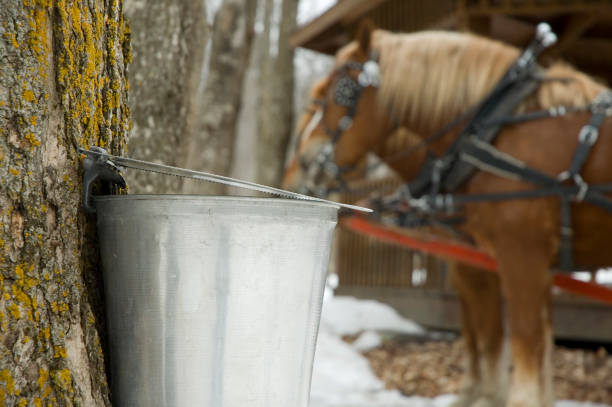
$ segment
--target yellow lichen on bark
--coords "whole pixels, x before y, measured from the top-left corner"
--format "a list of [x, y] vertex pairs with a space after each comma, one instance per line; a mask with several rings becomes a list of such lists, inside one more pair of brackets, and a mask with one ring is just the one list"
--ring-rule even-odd
[[15, 395], [15, 388], [14, 379], [8, 369], [0, 370], [0, 401], [3, 401], [7, 395]]
[[[120, 85], [126, 81], [116, 69], [106, 70], [105, 65], [114, 66], [124, 61], [117, 61], [117, 56], [123, 53], [126, 25], [121, 16], [119, 4], [116, 0], [112, 3], [111, 11], [119, 8], [118, 12], [119, 18], [104, 18], [104, 11], [101, 7], [92, 10], [81, 1], [57, 0], [57, 6], [61, 21], [61, 31], [62, 47], [59, 58], [58, 77], [63, 92], [62, 100], [70, 112], [69, 123], [81, 136], [78, 140], [79, 145], [87, 147], [93, 145], [110, 144], [113, 133], [113, 119], [120, 118], [122, 134], [129, 128], [129, 119], [125, 112], [123, 97], [125, 86]], [[104, 61], [104, 47], [106, 50], [108, 61]], [[117, 111], [120, 107], [124, 111]]]

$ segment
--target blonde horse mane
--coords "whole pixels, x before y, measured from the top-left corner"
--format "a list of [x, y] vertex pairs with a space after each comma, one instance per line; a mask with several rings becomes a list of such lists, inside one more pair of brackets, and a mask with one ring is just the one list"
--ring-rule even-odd
[[[396, 34], [376, 29], [372, 38], [373, 47], [379, 51], [382, 82], [378, 96], [382, 105], [388, 107], [395, 118], [419, 132], [431, 133], [452, 120], [485, 97], [506, 70], [518, 58], [519, 50], [503, 43], [469, 34], [437, 31], [429, 31], [407, 34]], [[534, 96], [525, 101], [519, 109], [523, 111], [556, 106], [580, 106], [591, 102], [603, 87], [587, 76], [562, 63], [556, 63], [547, 70], [547, 76], [572, 79], [568, 81], [552, 81], [543, 83]]]

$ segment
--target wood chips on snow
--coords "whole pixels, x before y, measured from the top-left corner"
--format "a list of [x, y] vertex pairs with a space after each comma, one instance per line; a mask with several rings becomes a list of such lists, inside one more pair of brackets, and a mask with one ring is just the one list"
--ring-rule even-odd
[[[456, 393], [460, 390], [464, 374], [464, 348], [461, 340], [447, 341], [435, 341], [419, 342], [394, 339], [385, 341], [382, 346], [363, 353], [369, 360], [373, 370], [389, 389], [397, 389], [405, 395], [431, 397], [443, 394]], [[556, 398], [562, 399], [612, 404], [612, 356], [603, 347], [598, 350], [571, 349], [556, 346], [553, 354], [554, 362], [554, 382]]]

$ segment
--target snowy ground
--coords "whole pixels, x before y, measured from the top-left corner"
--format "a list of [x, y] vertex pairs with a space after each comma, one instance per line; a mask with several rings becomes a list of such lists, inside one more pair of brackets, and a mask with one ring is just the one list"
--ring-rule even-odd
[[[359, 300], [349, 297], [334, 297], [332, 289], [327, 289], [325, 298], [315, 358], [310, 407], [445, 407], [450, 405], [454, 399], [454, 395], [445, 395], [432, 399], [417, 397], [404, 397], [399, 392], [386, 390], [383, 384], [371, 371], [367, 360], [360, 354], [360, 350], [378, 346], [381, 340], [380, 332], [389, 331], [407, 334], [419, 334], [424, 331], [416, 324], [402, 318], [391, 308], [378, 302]], [[569, 401], [558, 401], [555, 407], [601, 407], [601, 404], [584, 403]], [[341, 340], [342, 335], [353, 335], [363, 332], [352, 345]]]
[[[337, 297], [329, 296], [325, 300], [316, 352], [311, 395], [310, 407], [402, 407], [406, 406], [425, 407], [441, 407], [449, 405], [454, 396], [443, 396], [433, 399], [403, 397], [399, 392], [385, 390], [383, 384], [370, 370], [369, 363], [359, 352], [359, 350], [377, 346], [380, 342], [379, 331], [391, 331], [412, 334], [423, 333], [422, 328], [410, 321], [403, 319], [389, 307], [374, 301], [363, 301], [348, 297]], [[353, 335], [364, 331], [353, 344], [349, 345], [340, 338], [344, 335]]]

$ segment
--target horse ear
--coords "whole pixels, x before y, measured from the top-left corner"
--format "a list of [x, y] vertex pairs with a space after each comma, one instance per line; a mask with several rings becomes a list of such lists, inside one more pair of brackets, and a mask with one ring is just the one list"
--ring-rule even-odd
[[377, 28], [374, 23], [371, 19], [367, 18], [361, 21], [356, 32], [356, 39], [359, 44], [361, 50], [367, 54], [370, 48], [370, 44], [373, 31]]

